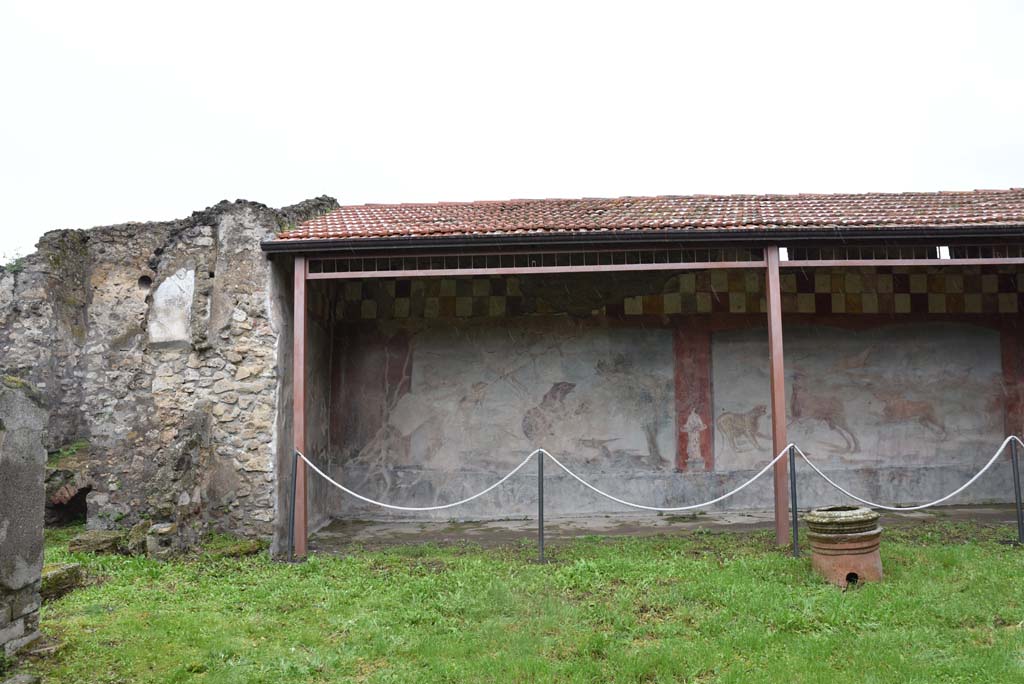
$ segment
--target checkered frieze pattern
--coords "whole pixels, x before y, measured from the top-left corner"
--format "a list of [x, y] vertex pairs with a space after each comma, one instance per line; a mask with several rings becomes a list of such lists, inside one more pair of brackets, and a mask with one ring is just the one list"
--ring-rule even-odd
[[[878, 267], [848, 268], [837, 267], [800, 270], [787, 269], [781, 273], [782, 308], [784, 313], [819, 314], [1015, 314], [1024, 310], [1024, 274], [1011, 267], [969, 267], [955, 271], [939, 268]], [[627, 297], [624, 303], [624, 313], [628, 315], [708, 313], [765, 313], [766, 303], [763, 272], [734, 270], [681, 273], [669, 291], [659, 295]]]
[[785, 272], [781, 278], [783, 311], [789, 313], [838, 314], [1015, 314], [1024, 309], [1024, 276], [1015, 267], [967, 267], [955, 270], [939, 268], [876, 267], [855, 269], [836, 268]]
[[345, 282], [335, 305], [335, 316], [342, 319], [468, 318], [473, 317], [497, 317], [535, 312], [524, 310], [518, 279], [513, 277], [475, 277], [471, 278], [445, 278], [351, 281]]
[[[889, 267], [786, 269], [781, 274], [782, 307], [785, 314], [1016, 314], [1024, 310], [1024, 272], [1014, 267], [965, 267], [960, 269]], [[520, 278], [514, 276], [350, 281], [342, 283], [334, 305], [337, 319], [472, 318], [561, 313], [546, 302], [542, 292], [524, 296]], [[744, 314], [766, 312], [764, 273], [758, 270], [707, 270], [681, 273], [667, 278], [651, 278], [651, 293], [612, 298], [593, 314], [633, 316], [727, 313]]]

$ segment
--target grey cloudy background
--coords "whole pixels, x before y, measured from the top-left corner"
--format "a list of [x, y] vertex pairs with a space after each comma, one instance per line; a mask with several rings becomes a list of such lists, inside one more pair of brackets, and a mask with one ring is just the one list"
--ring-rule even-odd
[[937, 190], [1024, 186], [1023, 6], [1015, 2], [705, 3], [434, 2], [430, 3], [0, 2], [0, 193], [5, 217], [0, 228], [0, 256], [27, 252], [46, 229], [181, 217], [225, 198], [247, 198], [278, 206], [326, 193], [346, 203], [665, 194]]

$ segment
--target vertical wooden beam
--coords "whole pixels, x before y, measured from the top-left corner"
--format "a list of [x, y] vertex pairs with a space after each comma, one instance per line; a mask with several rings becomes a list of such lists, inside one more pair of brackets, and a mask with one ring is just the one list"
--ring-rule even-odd
[[[766, 247], [766, 285], [769, 343], [770, 380], [773, 456], [782, 451], [788, 444], [786, 428], [786, 398], [783, 353], [783, 338], [778, 246]], [[788, 461], [784, 458], [778, 461], [774, 467], [774, 504], [776, 540], [779, 545], [787, 545], [789, 541]]]
[[[304, 454], [306, 447], [306, 369], [305, 365], [306, 349], [306, 307], [307, 263], [305, 257], [297, 256], [294, 263], [293, 395], [293, 422], [294, 448]], [[296, 501], [294, 523], [295, 558], [304, 558], [307, 554], [307, 512], [306, 467], [305, 462], [300, 459], [297, 464], [294, 487]]]

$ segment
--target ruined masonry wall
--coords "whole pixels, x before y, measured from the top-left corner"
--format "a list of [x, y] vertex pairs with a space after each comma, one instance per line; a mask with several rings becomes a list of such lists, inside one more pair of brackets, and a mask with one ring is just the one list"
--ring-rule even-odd
[[334, 199], [321, 198], [280, 210], [245, 201], [224, 202], [181, 221], [110, 226], [84, 231], [57, 231], [43, 236], [36, 251], [15, 268], [0, 272], [0, 364], [4, 373], [21, 378], [37, 388], [50, 410], [45, 445], [51, 451], [80, 438], [89, 442], [80, 477], [88, 487], [88, 525], [93, 528], [124, 526], [143, 518], [175, 522], [194, 534], [207, 527], [252, 536], [270, 537], [275, 510], [275, 426], [279, 399], [278, 340], [280, 325], [272, 266], [260, 250], [260, 241], [286, 225], [336, 207]]

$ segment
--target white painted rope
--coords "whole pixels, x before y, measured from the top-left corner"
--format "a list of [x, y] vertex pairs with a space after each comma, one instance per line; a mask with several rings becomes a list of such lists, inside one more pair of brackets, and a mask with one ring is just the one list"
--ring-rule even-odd
[[1011, 435], [1006, 438], [995, 453], [984, 466], [977, 473], [961, 486], [952, 492], [934, 501], [920, 505], [904, 507], [892, 507], [870, 501], [855, 495], [839, 485], [818, 468], [798, 447], [794, 446], [804, 461], [820, 476], [833, 487], [848, 497], [868, 506], [874, 508], [892, 511], [912, 511], [925, 509], [942, 503], [955, 496], [970, 486], [988, 470], [1011, 442], [1015, 441], [1024, 448], [1024, 444], [1018, 436]]
[[596, 493], [610, 500], [629, 507], [646, 510], [664, 512], [676, 512], [706, 507], [730, 497], [747, 487], [762, 476], [784, 456], [792, 444], [788, 446], [751, 478], [729, 492], [706, 502], [677, 507], [657, 507], [633, 503], [620, 499], [601, 490], [584, 480], [544, 449], [537, 449], [532, 452], [519, 464], [501, 479], [480, 492], [464, 499], [443, 505], [424, 507], [399, 506], [374, 500], [350, 490], [333, 479], [316, 466], [300, 451], [295, 452], [312, 470], [338, 489], [362, 501], [385, 508], [395, 510], [417, 512], [440, 510], [451, 508], [467, 503], [488, 493], [502, 484], [518, 472], [535, 456], [539, 454], [545, 455], [564, 471], [579, 482]]
[[314, 464], [302, 453], [296, 450], [296, 454], [314, 471], [335, 487], [348, 494], [365, 502], [384, 508], [403, 511], [418, 512], [441, 510], [458, 506], [467, 503], [488, 493], [502, 484], [514, 475], [521, 469], [537, 454], [543, 452], [542, 448], [538, 449], [529, 454], [523, 461], [502, 478], [479, 493], [458, 501], [442, 505], [425, 507], [413, 507], [393, 505], [371, 499], [355, 492], [345, 487], [327, 475]]
[[732, 496], [747, 487], [762, 476], [783, 457], [787, 454], [789, 447], [795, 445], [788, 445], [773, 459], [764, 466], [758, 473], [734, 489], [720, 496], [705, 502], [677, 507], [660, 507], [638, 504], [623, 500], [605, 492], [590, 484], [571, 470], [548, 452], [543, 451], [552, 461], [569, 475], [589, 489], [602, 496], [617, 503], [630, 507], [646, 510], [662, 512], [676, 512], [696, 509], [709, 506]]

